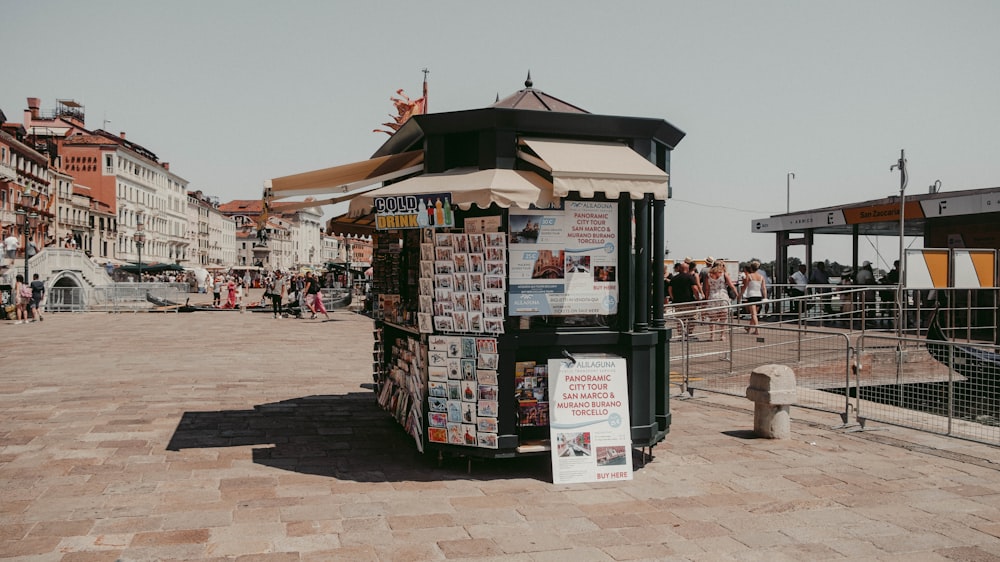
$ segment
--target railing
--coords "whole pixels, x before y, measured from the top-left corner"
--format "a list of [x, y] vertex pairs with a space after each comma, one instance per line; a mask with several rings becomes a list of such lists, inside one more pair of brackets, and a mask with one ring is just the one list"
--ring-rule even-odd
[[[859, 374], [857, 419], [862, 425], [871, 420], [1000, 446], [1000, 363], [1000, 346], [967, 341], [931, 342], [925, 339], [898, 337], [888, 335], [866, 334], [859, 339], [856, 368]], [[972, 357], [984, 357], [986, 361], [975, 361]], [[930, 352], [932, 348], [938, 356], [937, 360]]]
[[744, 396], [752, 369], [767, 364], [784, 364], [795, 370], [798, 389], [797, 406], [836, 413], [846, 425], [853, 407], [849, 400], [852, 384], [852, 348], [849, 334], [773, 323], [762, 323], [754, 328], [738, 321], [741, 304], [729, 306], [667, 312], [667, 323], [678, 337], [672, 342], [670, 364], [674, 370], [671, 379], [692, 396], [698, 390]]
[[[996, 290], [945, 290], [934, 300], [955, 305], [936, 311], [951, 341], [930, 341], [922, 337], [934, 312], [916, 291], [893, 320], [885, 320], [879, 315], [870, 316], [864, 305], [823, 310], [824, 299], [835, 295], [853, 303], [868, 304], [862, 288], [772, 302], [773, 312], [763, 316], [754, 335], [741, 304], [710, 308], [693, 304], [667, 308], [666, 318], [675, 335], [671, 348], [672, 382], [692, 396], [697, 390], [744, 396], [753, 368], [773, 363], [790, 366], [796, 373], [798, 406], [838, 414], [845, 426], [853, 418], [863, 428], [868, 419], [1000, 446], [1000, 346], [995, 344], [997, 308], [989, 305], [997, 299]], [[799, 310], [793, 317], [773, 311]]]

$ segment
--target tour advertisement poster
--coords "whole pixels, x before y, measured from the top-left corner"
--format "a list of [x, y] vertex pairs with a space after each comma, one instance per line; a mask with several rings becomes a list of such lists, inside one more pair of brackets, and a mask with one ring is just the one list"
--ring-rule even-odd
[[631, 448], [631, 426], [628, 402], [627, 366], [625, 358], [603, 354], [579, 354], [567, 359], [550, 359], [548, 363], [549, 385], [549, 414], [553, 483], [558, 484], [631, 480], [633, 476]]
[[596, 201], [565, 201], [563, 209], [510, 210], [509, 271], [509, 289], [508, 312], [514, 316], [565, 315], [609, 315], [617, 312], [619, 290], [617, 276], [618, 254], [617, 203]]
[[373, 208], [375, 215], [377, 230], [383, 230], [429, 228], [450, 228], [455, 226], [454, 213], [451, 203], [452, 197], [451, 193], [436, 193], [432, 194], [383, 196], [373, 198]]

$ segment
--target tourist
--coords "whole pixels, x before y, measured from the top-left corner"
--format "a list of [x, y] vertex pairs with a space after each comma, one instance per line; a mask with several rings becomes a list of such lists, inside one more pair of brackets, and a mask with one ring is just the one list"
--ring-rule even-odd
[[[875, 285], [874, 275], [870, 261], [864, 261], [856, 277], [856, 285], [863, 286], [871, 286]], [[871, 319], [874, 313], [875, 293], [873, 289], [868, 289], [860, 293], [859, 297], [864, 305], [864, 311], [866, 319]]]
[[796, 272], [791, 275], [789, 279], [791, 287], [788, 289], [790, 297], [801, 299], [794, 301], [794, 312], [802, 314], [805, 310], [804, 303], [801, 297], [805, 296], [808, 284], [807, 265], [804, 263], [800, 263]]
[[767, 287], [765, 279], [759, 272], [760, 262], [754, 259], [750, 264], [746, 265], [744, 269], [744, 273], [745, 283], [741, 286], [741, 301], [748, 303], [748, 309], [751, 315], [750, 322], [750, 326], [743, 327], [747, 333], [751, 332], [755, 335], [759, 335], [758, 324], [758, 314], [761, 302], [767, 298]]
[[39, 273], [34, 273], [32, 282], [30, 283], [31, 297], [28, 306], [33, 317], [32, 321], [42, 321], [43, 319], [40, 310], [41, 302], [44, 298], [45, 294], [45, 285], [39, 278]]
[[[822, 261], [817, 261], [814, 268], [809, 277], [809, 284], [824, 286], [829, 285], [829, 275], [826, 270], [826, 264]], [[828, 315], [832, 315], [832, 307], [829, 295], [830, 287], [820, 287], [817, 291], [822, 295], [821, 298], [823, 310], [823, 314]]]
[[17, 274], [15, 280], [14, 293], [15, 297], [16, 315], [17, 320], [15, 324], [22, 324], [27, 323], [27, 307], [32, 295], [31, 288], [25, 282], [24, 275]]
[[20, 242], [17, 236], [11, 230], [11, 233], [8, 237], [4, 239], [4, 247], [7, 259], [14, 260], [16, 257], [17, 252], [20, 248]]
[[235, 309], [237, 305], [237, 301], [236, 284], [232, 277], [229, 277], [226, 285], [227, 293], [226, 303], [225, 308], [230, 309]]
[[288, 295], [288, 284], [280, 270], [275, 272], [275, 277], [267, 291], [269, 293], [272, 303], [272, 307], [274, 318], [280, 318], [282, 314], [282, 305], [283, 299]]
[[723, 324], [727, 318], [727, 311], [726, 307], [730, 304], [729, 289], [735, 290], [735, 286], [729, 277], [724, 264], [713, 260], [712, 268], [705, 268], [709, 271], [703, 284], [703, 291], [706, 296], [711, 311], [707, 315], [710, 322], [710, 341], [715, 340], [715, 332], [719, 332], [719, 341], [724, 341], [726, 330]]
[[246, 307], [244, 299], [244, 285], [241, 279], [237, 284], [235, 288], [234, 295], [235, 293], [236, 304], [239, 308], [241, 313], [245, 312]]
[[223, 280], [221, 275], [216, 275], [218, 276], [211, 277], [211, 282], [213, 293], [213, 307], [219, 307], [221, 303], [221, 289], [222, 291]]

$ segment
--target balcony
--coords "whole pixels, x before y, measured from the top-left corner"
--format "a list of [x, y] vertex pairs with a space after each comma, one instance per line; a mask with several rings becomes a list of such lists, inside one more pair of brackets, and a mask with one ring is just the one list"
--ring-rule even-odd
[[17, 174], [15, 168], [9, 164], [5, 163], [0, 163], [0, 181], [7, 181], [12, 182], [17, 181]]

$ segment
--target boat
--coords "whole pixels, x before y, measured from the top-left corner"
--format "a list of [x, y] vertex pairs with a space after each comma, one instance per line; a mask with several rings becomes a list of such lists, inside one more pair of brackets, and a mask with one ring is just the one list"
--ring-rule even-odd
[[[240, 307], [232, 308], [218, 307], [207, 305], [190, 305], [190, 299], [186, 299], [184, 304], [177, 303], [170, 300], [157, 297], [147, 292], [145, 299], [153, 305], [153, 311], [160, 312], [184, 312], [184, 313], [201, 311], [205, 312], [232, 311], [239, 311]], [[353, 300], [353, 292], [348, 289], [336, 290], [326, 289], [322, 291], [324, 305], [328, 312], [348, 308]], [[283, 314], [298, 318], [302, 316], [303, 311], [299, 306], [297, 301], [283, 302], [282, 309]], [[269, 299], [262, 299], [256, 306], [247, 306], [245, 310], [251, 312], [272, 312], [272, 307]]]
[[994, 381], [1000, 379], [1000, 354], [975, 345], [954, 343], [949, 340], [941, 328], [936, 309], [928, 326], [927, 337], [927, 350], [933, 358], [944, 365], [949, 366], [955, 371], [970, 381]]

